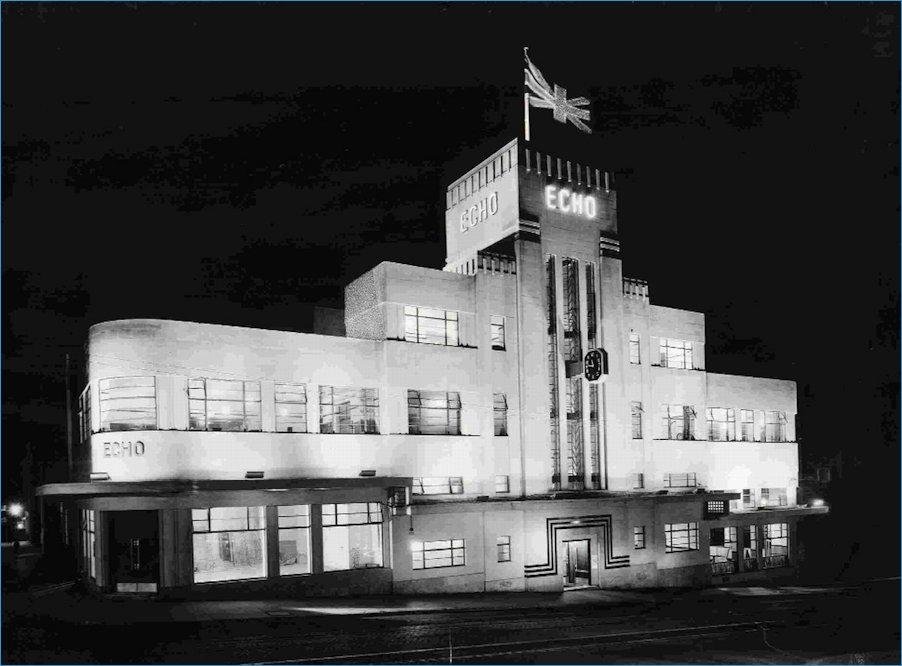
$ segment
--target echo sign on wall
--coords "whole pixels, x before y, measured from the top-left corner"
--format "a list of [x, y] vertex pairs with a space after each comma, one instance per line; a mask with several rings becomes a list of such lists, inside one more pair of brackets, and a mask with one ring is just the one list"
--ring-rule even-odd
[[479, 223], [485, 221], [489, 217], [497, 214], [499, 207], [497, 192], [493, 192], [487, 197], [475, 202], [461, 213], [460, 220], [460, 228], [462, 232], [466, 232], [470, 228], [474, 227]]
[[565, 188], [558, 189], [556, 185], [548, 185], [545, 189], [545, 203], [547, 208], [565, 213], [584, 216], [591, 219], [596, 217], [597, 209], [597, 204], [595, 198], [590, 195], [584, 195]]

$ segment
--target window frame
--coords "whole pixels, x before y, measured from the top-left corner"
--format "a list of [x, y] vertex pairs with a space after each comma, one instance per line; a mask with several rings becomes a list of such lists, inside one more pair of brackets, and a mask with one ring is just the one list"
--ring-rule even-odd
[[[288, 433], [304, 433], [308, 432], [307, 412], [307, 397], [306, 384], [300, 383], [285, 383], [281, 382], [274, 384], [274, 416], [275, 432]], [[279, 405], [301, 405], [300, 412], [303, 422], [303, 430], [281, 429], [280, 422]], [[280, 387], [282, 390], [282, 396], [286, 394], [285, 388], [301, 388], [302, 400], [288, 400], [284, 399], [280, 400]], [[288, 428], [294, 427], [285, 422], [285, 427]]]
[[[262, 432], [262, 388], [260, 380], [224, 379], [200, 377], [189, 377], [187, 387], [189, 420], [188, 431], [223, 432]], [[241, 404], [241, 429], [221, 428], [210, 428], [211, 405], [215, 406], [221, 403]], [[241, 399], [221, 398], [209, 398], [210, 389], [208, 382], [241, 384]], [[202, 405], [203, 427], [195, 427], [198, 412], [196, 408], [198, 404]], [[248, 385], [252, 385], [251, 396], [255, 393], [259, 397], [255, 400], [248, 398]], [[248, 405], [257, 405], [257, 414], [249, 413]], [[202, 397], [192, 396], [192, 392], [202, 391]], [[256, 423], [249, 423], [249, 419], [257, 419]], [[214, 412], [214, 416], [223, 417]], [[256, 392], [252, 389], [256, 384]], [[248, 427], [254, 424], [258, 427]]]
[[[266, 537], [267, 528], [266, 507], [262, 505], [249, 506], [220, 506], [192, 508], [191, 513], [192, 531], [192, 547], [191, 551], [192, 565], [192, 584], [201, 585], [264, 579], [268, 578], [268, 541]], [[247, 532], [258, 532], [262, 534], [261, 545], [261, 559], [262, 573], [244, 578], [221, 578], [216, 580], [200, 581], [196, 579], [199, 572], [195, 569], [196, 559], [196, 536], [214, 534], [224, 535]], [[214, 529], [213, 524], [214, 520], [212, 512], [217, 509], [235, 509], [240, 508], [245, 509], [244, 526], [237, 528], [233, 527]], [[199, 523], [206, 523], [206, 529], [197, 529]], [[215, 518], [220, 521], [235, 520], [237, 518]], [[197, 512], [205, 512], [205, 518], [199, 518]], [[258, 515], [251, 516], [252, 509]], [[255, 527], [251, 527], [252, 522], [256, 523]]]
[[660, 366], [669, 368], [691, 370], [695, 369], [694, 364], [693, 351], [693, 342], [682, 340], [663, 337], [659, 339], [659, 346]]
[[764, 441], [768, 443], [783, 443], [787, 442], [787, 419], [785, 411], [778, 411], [773, 410], [764, 412]]
[[644, 525], [640, 526], [634, 526], [633, 531], [633, 536], [634, 550], [639, 550], [646, 549], [646, 529]]
[[[716, 441], [731, 442], [736, 441], [736, 421], [734, 408], [714, 407], [706, 407], [707, 437], [707, 441]], [[724, 438], [719, 438], [718, 424], [723, 424]], [[715, 418], [723, 415], [723, 419]]]
[[[664, 427], [664, 435], [663, 439], [674, 441], [695, 441], [695, 420], [697, 416], [696, 412], [693, 406], [689, 405], [679, 405], [663, 404], [662, 423]], [[674, 428], [677, 423], [680, 424], [674, 437]], [[677, 415], [672, 414], [673, 410], [678, 410]]]
[[[149, 430], [158, 430], [159, 416], [159, 411], [157, 407], [157, 396], [156, 377], [152, 375], [109, 377], [98, 380], [98, 407], [100, 422], [99, 432], [123, 432]], [[152, 400], [153, 423], [138, 427], [114, 428], [109, 428], [109, 421], [113, 412], [134, 410], [134, 407], [126, 409], [122, 408], [111, 408], [106, 401], [141, 400], [148, 400]], [[104, 393], [120, 389], [141, 389], [144, 388], [151, 388], [151, 395], [126, 396], [122, 397], [113, 397]], [[114, 382], [128, 381], [129, 380], [150, 380], [149, 384], [139, 384], [131, 386], [104, 386]], [[148, 408], [140, 408], [144, 415], [148, 416], [149, 412]]]
[[[464, 494], [464, 486], [463, 477], [458, 476], [456, 477], [413, 477], [411, 494], [421, 496], [448, 495], [459, 495]], [[437, 492], [427, 492], [426, 488], [437, 488], [442, 491]]]
[[[665, 554], [699, 551], [699, 522], [687, 522], [685, 523], [665, 523]], [[685, 546], [675, 543], [675, 538], [679, 538], [681, 542], [685, 539]]]
[[502, 351], [506, 351], [506, 336], [505, 317], [502, 315], [491, 315], [490, 325], [491, 345], [492, 350]]
[[505, 393], [497, 392], [493, 394], [493, 428], [494, 436], [508, 436], [508, 405]]
[[[278, 558], [278, 573], [280, 577], [287, 576], [308, 575], [312, 574], [311, 510], [311, 505], [307, 504], [299, 504], [295, 505], [277, 505], [277, 515], [276, 525], [277, 535], [277, 540], [279, 545]], [[306, 542], [308, 559], [307, 565], [308, 571], [304, 572], [289, 572], [283, 573], [282, 555], [281, 546], [282, 543], [281, 534], [290, 530], [304, 530], [304, 534]], [[295, 507], [305, 507], [306, 513], [293, 514], [283, 515], [282, 510]], [[306, 523], [297, 525], [283, 524], [283, 518], [287, 519], [292, 518], [303, 518]]]
[[495, 494], [510, 494], [510, 475], [495, 475]]
[[[319, 385], [319, 408], [320, 434], [380, 434], [379, 411], [379, 393], [377, 388]], [[360, 417], [353, 420], [349, 419], [354, 409], [360, 413]], [[340, 402], [336, 402], [335, 396], [336, 390], [340, 393], [339, 398]], [[330, 413], [326, 415], [324, 407], [330, 407]], [[328, 393], [328, 402], [323, 401]], [[346, 420], [342, 420], [343, 415]]]
[[508, 535], [500, 535], [496, 537], [497, 557], [497, 563], [511, 562], [511, 537]]
[[[466, 566], [466, 539], [443, 539], [430, 541], [416, 541], [411, 543], [411, 561], [413, 570], [419, 570], [449, 568]], [[439, 565], [427, 565], [427, 553], [438, 553], [448, 551], [447, 559], [452, 563]], [[450, 544], [439, 547], [434, 544]], [[456, 557], [460, 557], [460, 561], [455, 562]], [[433, 556], [433, 561], [440, 559]], [[419, 558], [419, 566], [416, 565]]]
[[[422, 344], [430, 344], [442, 346], [460, 346], [460, 321], [459, 312], [428, 307], [405, 305], [404, 310], [405, 325], [404, 330], [404, 341]], [[421, 324], [421, 320], [426, 320], [434, 322], [442, 322], [442, 329], [443, 333], [441, 340], [426, 328], [426, 324]], [[441, 318], [435, 313], [442, 313]]]
[[643, 439], [642, 416], [643, 410], [641, 401], [631, 401], [630, 405], [631, 409], [631, 434], [633, 440]]
[[638, 333], [631, 333], [629, 335], [629, 363], [635, 365], [641, 365], [641, 358], [640, 337]]
[[[415, 435], [461, 435], [462, 403], [459, 392], [453, 391], [431, 391], [412, 389], [407, 389], [408, 422], [408, 434]], [[444, 400], [444, 406], [424, 406], [423, 401], [436, 402]], [[444, 414], [444, 423], [432, 422], [435, 417]], [[426, 425], [422, 424], [426, 420]]]

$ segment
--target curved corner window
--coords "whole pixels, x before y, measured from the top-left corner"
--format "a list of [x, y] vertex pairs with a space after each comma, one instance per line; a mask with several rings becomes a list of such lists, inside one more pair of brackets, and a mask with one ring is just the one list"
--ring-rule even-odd
[[157, 427], [155, 377], [124, 377], [99, 380], [100, 431], [118, 431], [154, 429]]

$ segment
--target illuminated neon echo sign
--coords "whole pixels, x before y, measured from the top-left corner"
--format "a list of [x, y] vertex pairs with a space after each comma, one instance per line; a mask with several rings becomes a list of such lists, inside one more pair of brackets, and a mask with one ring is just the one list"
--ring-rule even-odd
[[493, 192], [487, 197], [475, 202], [461, 213], [460, 218], [460, 231], [465, 232], [470, 228], [474, 227], [479, 223], [485, 221], [489, 217], [497, 214], [499, 207], [498, 196], [498, 192]]
[[597, 211], [597, 203], [594, 197], [590, 195], [584, 195], [577, 192], [573, 192], [566, 188], [559, 188], [554, 185], [547, 185], [545, 189], [545, 204], [548, 209], [556, 210], [566, 213], [584, 216], [591, 219], [596, 217]]

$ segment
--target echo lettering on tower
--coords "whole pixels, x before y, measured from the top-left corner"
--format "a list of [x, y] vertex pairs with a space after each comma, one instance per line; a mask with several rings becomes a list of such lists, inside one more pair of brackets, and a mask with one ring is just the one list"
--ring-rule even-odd
[[469, 228], [474, 227], [480, 222], [485, 221], [490, 216], [497, 214], [499, 208], [497, 192], [492, 192], [489, 196], [476, 202], [461, 213], [460, 220], [460, 228], [462, 232], [466, 232]]
[[545, 203], [547, 208], [571, 214], [584, 216], [590, 219], [595, 218], [597, 211], [597, 204], [594, 196], [586, 195], [563, 188], [559, 189], [554, 185], [548, 185], [545, 189]]

